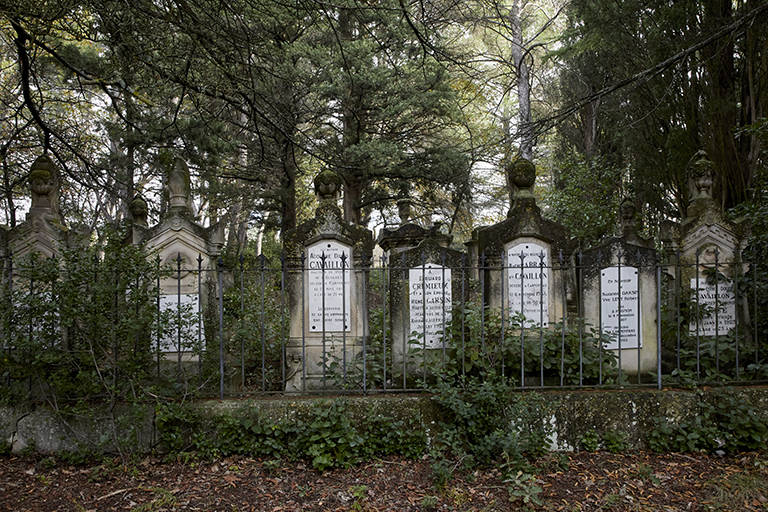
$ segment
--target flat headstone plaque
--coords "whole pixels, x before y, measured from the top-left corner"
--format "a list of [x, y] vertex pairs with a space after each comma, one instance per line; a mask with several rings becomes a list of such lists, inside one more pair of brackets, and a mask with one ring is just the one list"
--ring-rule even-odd
[[428, 264], [409, 269], [410, 325], [410, 330], [423, 337], [412, 338], [411, 343], [415, 346], [426, 346], [426, 348], [441, 348], [445, 322], [450, 321], [452, 296], [451, 283], [451, 269], [436, 264]]
[[641, 312], [639, 305], [639, 288], [638, 269], [628, 266], [604, 268], [601, 272], [601, 317], [602, 331], [606, 336], [611, 336], [612, 341], [605, 347], [610, 350], [619, 350], [619, 332], [621, 332], [620, 341], [621, 349], [636, 349], [642, 346], [641, 334], [638, 329]]
[[[706, 336], [725, 335], [736, 326], [735, 296], [731, 289], [733, 284], [729, 281], [721, 282], [716, 286], [712, 284], [707, 284], [704, 279], [691, 278], [691, 289], [698, 298], [700, 309], [710, 311], [710, 314], [702, 314], [701, 322], [697, 322], [695, 318], [691, 321], [689, 330], [692, 335]], [[694, 305], [692, 313], [697, 313]]]
[[[159, 349], [163, 352], [170, 352], [189, 351], [199, 340], [200, 331], [199, 310], [199, 296], [195, 294], [176, 294], [172, 295], [160, 295], [160, 311], [169, 315], [169, 325], [163, 329]], [[179, 313], [181, 313], [181, 332], [178, 331], [178, 325]], [[181, 347], [179, 347], [179, 333], [181, 338]]]
[[522, 312], [526, 320], [526, 326], [540, 325], [545, 328], [548, 326], [549, 314], [549, 284], [548, 249], [536, 243], [522, 243], [509, 248], [507, 252], [507, 276], [510, 314], [514, 315]]
[[308, 275], [307, 280], [309, 311], [309, 332], [334, 332], [351, 331], [350, 321], [351, 285], [352, 274], [350, 267], [352, 260], [352, 254], [351, 247], [332, 240], [324, 240], [307, 248]]

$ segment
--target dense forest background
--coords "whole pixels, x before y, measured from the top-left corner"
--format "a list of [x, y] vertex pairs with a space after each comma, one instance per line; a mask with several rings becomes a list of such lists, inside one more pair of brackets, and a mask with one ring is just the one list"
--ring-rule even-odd
[[534, 160], [539, 168], [538, 192], [547, 215], [567, 225], [576, 236], [591, 242], [613, 232], [619, 203], [628, 196], [641, 208], [649, 235], [662, 219], [682, 219], [690, 202], [685, 170], [695, 152], [704, 148], [717, 169], [717, 199], [732, 215], [752, 215], [756, 236], [763, 236], [768, 219], [765, 155], [768, 138], [768, 2], [761, 0], [571, 0], [337, 0], [330, 2], [303, 0], [77, 0], [0, 0], [0, 222], [12, 227], [24, 220], [26, 183], [32, 160], [47, 152], [62, 169], [61, 209], [68, 222], [85, 224], [93, 234], [130, 219], [129, 202], [138, 194], [150, 204], [150, 223], [166, 209], [164, 173], [178, 155], [192, 168], [198, 221], [206, 225], [228, 218], [228, 254], [261, 251], [312, 212], [311, 178], [322, 168], [333, 168], [344, 180], [343, 212], [348, 221], [377, 228], [398, 222], [396, 200], [410, 197], [416, 222], [441, 221], [458, 243], [467, 240], [472, 228], [500, 220], [507, 212], [509, 193], [501, 168], [520, 156]]

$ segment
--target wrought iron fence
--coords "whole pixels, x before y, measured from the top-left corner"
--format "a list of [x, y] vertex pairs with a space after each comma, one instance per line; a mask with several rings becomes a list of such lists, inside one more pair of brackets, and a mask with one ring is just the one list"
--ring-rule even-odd
[[[616, 261], [585, 258], [583, 254], [535, 261], [501, 255], [501, 264], [487, 264], [488, 257], [473, 263], [463, 254], [459, 265], [448, 266], [444, 255], [412, 266], [397, 257], [352, 263], [342, 258], [340, 266], [309, 267], [305, 258], [292, 267], [285, 258], [270, 260], [263, 256], [226, 266], [220, 258], [217, 269], [203, 268], [203, 259], [162, 266], [159, 261], [23, 259], [6, 258], [2, 298], [3, 386], [38, 393], [101, 395], [137, 392], [137, 386], [150, 393], [193, 394], [200, 396], [338, 392], [363, 394], [425, 390], [438, 379], [457, 379], [493, 371], [524, 389], [683, 385], [768, 380], [768, 352], [765, 347], [767, 280], [754, 264], [704, 260], [682, 261], [679, 255], [647, 262], [620, 252]], [[313, 331], [310, 324], [319, 310], [320, 318]]]

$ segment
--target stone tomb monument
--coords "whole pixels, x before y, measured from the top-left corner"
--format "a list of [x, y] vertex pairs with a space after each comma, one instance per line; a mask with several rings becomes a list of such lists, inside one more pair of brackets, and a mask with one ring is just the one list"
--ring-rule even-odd
[[347, 376], [355, 367], [355, 358], [360, 355], [368, 329], [368, 313], [366, 305], [367, 269], [372, 257], [373, 241], [371, 232], [363, 227], [345, 222], [337, 202], [341, 188], [341, 177], [328, 169], [315, 178], [315, 189], [320, 203], [312, 219], [285, 233], [283, 238], [288, 272], [287, 280], [290, 314], [290, 337], [286, 350], [288, 366], [285, 387], [286, 392], [299, 392], [330, 387], [339, 380], [346, 381]]
[[[692, 309], [701, 311], [691, 317], [688, 330], [692, 336], [706, 336], [725, 335], [737, 326], [737, 299], [733, 291], [733, 279], [736, 273], [746, 271], [741, 261], [741, 255], [751, 233], [748, 219], [729, 220], [724, 217], [721, 206], [713, 197], [713, 189], [717, 183], [714, 166], [704, 151], [698, 151], [688, 166], [689, 191], [692, 199], [687, 211], [687, 215], [680, 225], [667, 230], [665, 238], [665, 248], [679, 268], [679, 272], [671, 277], [678, 278], [682, 298], [688, 290], [695, 305]], [[716, 272], [719, 278], [713, 279]]]
[[485, 304], [495, 309], [502, 309], [508, 317], [523, 313], [527, 327], [538, 326], [545, 328], [565, 317], [568, 309], [566, 299], [572, 296], [573, 281], [571, 276], [562, 269], [569, 264], [575, 244], [564, 227], [543, 217], [534, 197], [535, 167], [531, 161], [519, 159], [507, 167], [509, 182], [513, 189], [511, 206], [507, 219], [497, 224], [475, 229], [472, 240], [467, 243], [471, 265], [477, 264], [478, 268], [472, 277], [482, 282]]
[[615, 352], [621, 373], [638, 375], [638, 381], [641, 375], [650, 371], [657, 371], [658, 345], [656, 336], [658, 303], [656, 268], [657, 261], [653, 241], [642, 238], [638, 233], [635, 204], [627, 198], [621, 205], [622, 234], [618, 237], [613, 237], [596, 246], [584, 251], [581, 260], [583, 270], [582, 311], [585, 321], [609, 339], [604, 348]]
[[173, 271], [170, 277], [160, 280], [160, 310], [168, 310], [176, 323], [181, 315], [181, 329], [177, 324], [163, 334], [161, 339], [154, 341], [165, 358], [180, 362], [197, 360], [198, 356], [193, 354], [193, 348], [204, 341], [202, 332], [204, 311], [215, 295], [217, 261], [224, 243], [224, 219], [207, 228], [194, 221], [189, 170], [183, 159], [176, 158], [167, 176], [169, 208], [156, 226], [147, 227], [147, 203], [138, 195], [130, 205], [132, 216], [131, 242], [136, 246], [144, 243], [148, 252], [155, 252], [162, 265], [168, 265]]
[[462, 300], [462, 292], [466, 300], [466, 288], [463, 284], [466, 277], [466, 258], [459, 252], [448, 248], [452, 237], [439, 232], [439, 225], [428, 229], [406, 222], [396, 231], [385, 230], [378, 243], [389, 255], [389, 290], [391, 338], [391, 355], [394, 366], [398, 371], [403, 370], [403, 387], [407, 386], [408, 377], [415, 375], [430, 353], [442, 353], [447, 347], [445, 339], [447, 323], [451, 321], [454, 302]]

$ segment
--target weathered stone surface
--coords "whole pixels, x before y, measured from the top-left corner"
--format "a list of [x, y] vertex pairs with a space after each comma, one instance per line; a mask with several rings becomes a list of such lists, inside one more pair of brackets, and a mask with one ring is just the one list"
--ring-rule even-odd
[[[657, 263], [656, 252], [649, 241], [639, 238], [633, 230], [620, 237], [612, 237], [602, 243], [583, 252], [580, 258], [581, 262], [583, 283], [582, 296], [582, 313], [587, 323], [596, 327], [605, 323], [603, 296], [606, 285], [601, 277], [601, 273], [611, 270], [617, 274], [622, 271], [622, 281], [631, 274], [637, 292], [631, 298], [640, 302], [634, 314], [628, 314], [634, 339], [625, 340], [619, 352], [617, 339], [613, 350], [620, 359], [622, 373], [632, 374], [638, 376], [657, 371], [658, 353], [657, 331], [658, 319], [658, 303], [656, 267]], [[642, 348], [638, 354], [637, 345], [638, 332]], [[623, 298], [631, 290], [622, 289]], [[622, 323], [622, 331], [629, 326]], [[639, 245], [632, 242], [644, 243]]]
[[[472, 278], [482, 283], [486, 302], [493, 309], [508, 309], [512, 306], [508, 300], [510, 280], [508, 272], [514, 272], [514, 267], [527, 267], [531, 258], [517, 259], [509, 254], [511, 250], [531, 244], [543, 251], [547, 276], [544, 291], [538, 295], [546, 300], [546, 324], [557, 322], [566, 317], [568, 297], [574, 297], [574, 278], [571, 271], [565, 269], [571, 266], [571, 258], [577, 242], [562, 225], [543, 217], [534, 195], [535, 168], [531, 162], [521, 159], [507, 169], [514, 192], [508, 218], [494, 225], [475, 229], [471, 240], [467, 243], [470, 265], [479, 267], [471, 273]], [[539, 323], [539, 318], [531, 318], [532, 323]]]
[[[413, 318], [414, 313], [411, 309], [415, 283], [411, 279], [413, 274], [418, 282], [419, 276], [419, 269], [423, 269], [422, 273], [426, 274], [428, 267], [438, 282], [447, 286], [449, 282], [451, 287], [443, 292], [419, 295], [436, 301], [441, 316], [445, 314], [445, 320], [450, 320], [453, 305], [464, 303], [468, 300], [469, 290], [466, 284], [466, 256], [460, 252], [444, 247], [436, 237], [428, 237], [421, 240], [417, 246], [400, 252], [390, 259], [389, 286], [390, 321], [391, 331], [391, 351], [395, 368], [402, 369], [405, 363], [407, 375], [413, 375], [424, 356], [423, 352], [419, 352], [425, 343], [428, 351], [442, 351], [442, 333], [433, 337], [428, 333], [418, 332], [422, 337], [412, 337], [413, 330], [418, 330], [416, 325], [426, 319], [429, 327], [428, 306], [424, 305], [423, 318]], [[443, 304], [440, 299], [444, 297], [450, 299], [452, 303]], [[410, 351], [412, 355], [406, 362], [406, 356]], [[443, 317], [437, 320], [443, 326]], [[419, 315], [418, 306], [415, 315]], [[436, 341], [441, 346], [434, 346]]]
[[[155, 226], [147, 226], [147, 203], [140, 197], [135, 197], [130, 206], [133, 219], [128, 243], [145, 246], [148, 252], [154, 252], [162, 265], [168, 265], [176, 271], [169, 277], [160, 281], [160, 308], [176, 310], [180, 305], [189, 304], [193, 314], [203, 313], [204, 324], [213, 325], [218, 321], [210, 314], [205, 318], [217, 286], [215, 270], [224, 244], [224, 228], [227, 221], [226, 216], [214, 225], [206, 227], [196, 222], [193, 213], [189, 169], [182, 159], [176, 158], [168, 172], [169, 209]], [[160, 350], [167, 359], [177, 361], [181, 355], [181, 362], [188, 363], [198, 359], [189, 346], [178, 347], [176, 341], [169, 335], [160, 341]], [[199, 326], [193, 324], [191, 338], [197, 339]], [[204, 271], [201, 281], [198, 270]]]
[[[24, 404], [14, 407], [0, 407], [0, 434], [5, 441], [9, 443], [16, 454], [30, 448], [43, 453], [84, 450], [131, 453], [145, 453], [152, 450], [154, 406], [134, 406], [130, 409], [126, 406], [117, 406], [114, 411], [114, 418], [107, 408], [95, 408], [82, 415], [60, 414], [47, 407]], [[120, 446], [110, 443], [104, 443], [103, 439], [117, 439]]]
[[[573, 392], [556, 391], [540, 393], [545, 402], [542, 408], [543, 419], [553, 430], [549, 446], [551, 450], [570, 451], [579, 449], [580, 440], [589, 430], [601, 435], [607, 433], [625, 433], [629, 448], [646, 448], [646, 437], [654, 427], [654, 418], [664, 418], [673, 424], [692, 420], [701, 413], [700, 402], [714, 404], [726, 394], [754, 407], [760, 417], [768, 420], [768, 387], [730, 389], [677, 391], [659, 390], [598, 391], [588, 390]], [[46, 407], [31, 408], [23, 406], [12, 408], [0, 406], [0, 434], [7, 440], [15, 435], [20, 442], [14, 446], [20, 450], [32, 440], [39, 451], [56, 451], [74, 448], [78, 440], [98, 449], [99, 437], [111, 429], [111, 423], [105, 420], [109, 415], [96, 412], [85, 421], [73, 422], [72, 418], [66, 418], [67, 426]], [[429, 395], [407, 396], [348, 397], [349, 413], [361, 423], [365, 412], [376, 411], [396, 419], [411, 419], [431, 437], [440, 421], [449, 422], [451, 418], [441, 418], [439, 409]], [[194, 402], [187, 405], [213, 421], [222, 414], [240, 415], [257, 413], [264, 418], [306, 420], [314, 403], [328, 399], [320, 398], [206, 401]], [[148, 451], [154, 448], [150, 441], [158, 438], [152, 423], [153, 409], [147, 406], [135, 445], [136, 452]], [[76, 433], [71, 429], [70, 425], [76, 425]], [[135, 421], [127, 426], [137, 426]]]
[[[286, 232], [283, 236], [283, 246], [286, 258], [287, 277], [286, 284], [290, 313], [290, 337], [286, 350], [289, 365], [285, 387], [286, 391], [295, 392], [325, 387], [335, 381], [329, 370], [334, 358], [343, 366], [353, 367], [367, 333], [368, 320], [365, 294], [368, 278], [367, 268], [372, 264], [373, 246], [372, 233], [364, 227], [346, 222], [336, 202], [339, 182], [331, 171], [324, 171], [316, 180], [315, 185], [320, 203], [313, 218]], [[348, 322], [329, 323], [322, 326], [312, 323], [312, 311], [323, 317], [324, 298], [334, 303], [333, 307], [344, 308], [344, 314], [338, 318]], [[345, 257], [334, 264], [341, 263], [335, 267], [310, 259], [312, 255], [324, 257], [323, 245]], [[339, 297], [331, 293], [342, 294], [342, 305], [337, 304]], [[329, 285], [330, 289], [325, 289], [323, 282]], [[347, 374], [341, 369], [342, 377]]]
[[40, 155], [31, 166], [28, 182], [31, 200], [30, 209], [26, 216], [25, 221], [13, 228], [0, 230], [0, 254], [6, 258], [10, 252], [15, 259], [35, 252], [46, 258], [61, 254], [68, 246], [70, 238], [64, 219], [60, 212], [59, 198], [60, 192], [60, 171], [51, 158], [47, 155]]

